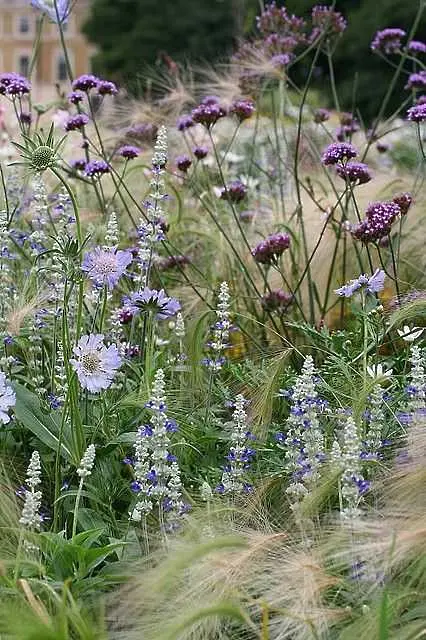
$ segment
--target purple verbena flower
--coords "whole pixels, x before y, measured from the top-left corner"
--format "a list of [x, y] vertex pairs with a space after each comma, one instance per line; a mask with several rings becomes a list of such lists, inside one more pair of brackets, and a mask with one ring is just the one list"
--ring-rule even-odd
[[313, 118], [315, 123], [321, 123], [327, 121], [330, 117], [330, 111], [324, 108], [319, 108], [314, 111], [314, 118]]
[[285, 67], [291, 62], [292, 56], [288, 53], [283, 53], [279, 54], [273, 55], [270, 61], [273, 67], [277, 68], [281, 68]]
[[190, 157], [186, 155], [181, 155], [176, 158], [176, 165], [179, 170], [185, 173], [186, 173], [192, 164], [192, 161]]
[[208, 155], [209, 151], [208, 147], [202, 146], [198, 146], [193, 149], [193, 153], [195, 157], [199, 160], [203, 159]]
[[80, 383], [83, 388], [93, 393], [99, 393], [101, 390], [106, 389], [110, 386], [118, 368], [121, 366], [122, 360], [118, 352], [116, 345], [105, 346], [103, 342], [104, 336], [101, 334], [90, 334], [81, 336], [73, 352], [76, 357], [69, 360], [76, 373]]
[[312, 10], [312, 22], [313, 26], [322, 31], [328, 31], [337, 34], [343, 33], [347, 26], [347, 21], [340, 12], [334, 11], [331, 7], [323, 5], [315, 5]]
[[356, 149], [350, 142], [339, 142], [330, 144], [324, 152], [322, 156], [322, 163], [325, 165], [334, 165], [340, 162], [343, 162], [355, 157], [359, 154]]
[[406, 215], [413, 202], [413, 198], [411, 194], [406, 192], [393, 197], [392, 202], [399, 206], [401, 215]]
[[122, 157], [128, 160], [133, 159], [139, 156], [141, 151], [140, 148], [132, 145], [124, 145], [118, 149], [117, 154]]
[[421, 89], [426, 90], [426, 70], [422, 70], [415, 73], [410, 74], [408, 81], [405, 87], [407, 89]]
[[19, 74], [11, 72], [13, 73], [4, 73], [0, 74], [0, 94], [5, 95], [12, 96], [10, 97], [21, 96], [30, 93], [31, 86], [30, 82], [23, 76]]
[[401, 214], [401, 209], [399, 205], [394, 202], [375, 202], [370, 204], [367, 209], [365, 218], [358, 224], [353, 227], [352, 232], [353, 236], [365, 243], [377, 241], [386, 236], [390, 233], [392, 225], [397, 216]]
[[195, 123], [191, 116], [191, 115], [186, 114], [179, 117], [176, 125], [179, 131], [183, 131], [195, 125]]
[[97, 88], [99, 83], [99, 78], [91, 74], [84, 74], [73, 80], [72, 87], [74, 91], [78, 90], [80, 91], [87, 92], [93, 88]]
[[117, 86], [113, 82], [105, 80], [100, 79], [98, 82], [97, 89], [98, 94], [102, 96], [109, 95], [117, 95], [118, 91]]
[[142, 311], [152, 311], [156, 313], [157, 319], [166, 319], [175, 315], [181, 308], [179, 301], [174, 298], [168, 297], [163, 289], [159, 290], [150, 289], [146, 287], [141, 291], [132, 293], [130, 296], [124, 298], [123, 300], [126, 311], [135, 315], [139, 314]]
[[77, 90], [70, 93], [67, 95], [69, 102], [75, 105], [79, 103], [84, 99], [84, 95], [82, 91]]
[[416, 104], [408, 110], [407, 115], [407, 120], [414, 122], [422, 122], [426, 121], [426, 104]]
[[255, 110], [255, 106], [252, 100], [246, 100], [237, 100], [232, 103], [229, 110], [229, 113], [236, 115], [239, 121], [241, 122], [246, 119], [250, 118], [253, 114]]
[[89, 161], [86, 165], [84, 173], [86, 177], [100, 178], [104, 174], [109, 173], [110, 169], [108, 163], [103, 160], [97, 159]]
[[394, 53], [402, 48], [401, 39], [406, 36], [406, 32], [399, 28], [387, 28], [383, 30], [377, 31], [371, 43], [371, 51], [378, 51], [387, 54]]
[[191, 115], [194, 122], [199, 123], [203, 125], [208, 128], [211, 128], [218, 120], [226, 115], [226, 111], [223, 107], [218, 104], [214, 103], [206, 104], [202, 103], [192, 111]]
[[89, 123], [89, 117], [84, 114], [78, 114], [70, 117], [66, 121], [64, 127], [65, 131], [72, 131], [81, 129]]
[[426, 43], [422, 42], [422, 41], [413, 40], [408, 43], [407, 48], [409, 52], [414, 53], [426, 53]]
[[337, 165], [336, 170], [338, 175], [346, 181], [351, 183], [355, 183], [359, 185], [369, 182], [372, 178], [369, 168], [366, 164], [359, 162], [349, 162], [343, 165]]
[[84, 171], [86, 164], [86, 160], [84, 159], [76, 159], [71, 161], [71, 165], [72, 169], [82, 171]]
[[81, 268], [94, 283], [98, 286], [106, 286], [110, 289], [114, 288], [122, 276], [126, 273], [126, 269], [132, 261], [132, 253], [128, 251], [109, 249], [106, 250], [100, 247], [96, 247], [93, 251], [86, 253], [82, 263]]
[[290, 246], [290, 236], [285, 233], [277, 233], [271, 235], [260, 243], [253, 249], [252, 254], [256, 262], [264, 264], [271, 264], [277, 261], [278, 257]]
[[247, 186], [243, 184], [240, 180], [235, 180], [227, 185], [222, 191], [220, 196], [222, 200], [226, 200], [233, 203], [238, 203], [242, 201], [246, 197], [247, 193]]
[[293, 301], [293, 296], [290, 294], [285, 292], [281, 289], [276, 290], [272, 290], [261, 297], [261, 304], [263, 308], [267, 311], [276, 311], [280, 313], [284, 313], [286, 311]]

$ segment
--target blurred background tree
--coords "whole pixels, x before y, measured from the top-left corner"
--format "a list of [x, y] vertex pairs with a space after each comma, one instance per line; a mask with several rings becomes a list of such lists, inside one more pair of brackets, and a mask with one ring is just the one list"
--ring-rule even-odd
[[[250, 34], [254, 27], [254, 17], [261, 6], [258, 0], [140, 0], [93, 0], [91, 15], [85, 27], [86, 35], [100, 49], [94, 60], [94, 71], [131, 86], [136, 76], [159, 61], [200, 63], [204, 61], [211, 63], [225, 59], [243, 33]], [[334, 59], [336, 80], [342, 108], [350, 110], [355, 102], [366, 121], [377, 112], [394, 70], [370, 50], [370, 44], [376, 30], [391, 27], [410, 28], [422, 0], [362, 0], [337, 0], [335, 8], [343, 13], [348, 21], [348, 28], [339, 42]], [[329, 71], [325, 60], [320, 60], [316, 72], [316, 86], [325, 93], [324, 98], [332, 107], [328, 78]], [[308, 16], [315, 0], [277, 0], [278, 4], [299, 15]], [[388, 107], [390, 112], [401, 103], [404, 79], [402, 78]], [[426, 10], [416, 35], [417, 39], [426, 39]], [[294, 71], [302, 83], [306, 68], [302, 66]]]

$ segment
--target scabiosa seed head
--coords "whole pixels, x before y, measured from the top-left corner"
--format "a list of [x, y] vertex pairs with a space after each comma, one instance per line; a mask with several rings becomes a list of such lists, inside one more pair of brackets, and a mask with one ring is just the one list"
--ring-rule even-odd
[[330, 117], [330, 111], [324, 108], [319, 108], [314, 111], [314, 116], [313, 118], [315, 123], [321, 123], [327, 121]]
[[238, 203], [242, 201], [246, 197], [247, 193], [247, 186], [243, 184], [240, 180], [235, 180], [227, 185], [222, 191], [220, 196], [222, 200], [226, 200], [233, 203]]
[[278, 257], [281, 256], [284, 251], [290, 247], [290, 236], [285, 233], [277, 233], [271, 235], [260, 243], [253, 249], [252, 254], [255, 260], [256, 261], [263, 264], [271, 264], [277, 261]]
[[336, 168], [337, 174], [343, 179], [348, 182], [360, 185], [369, 182], [372, 178], [369, 168], [366, 164], [359, 162], [348, 162], [343, 165], [338, 164]]
[[100, 80], [98, 81], [97, 90], [98, 94], [102, 96], [110, 95], [112, 96], [117, 95], [118, 91], [117, 86], [113, 82], [105, 80]]
[[345, 142], [331, 143], [324, 152], [322, 156], [322, 163], [325, 165], [334, 165], [340, 162], [341, 163], [346, 161], [357, 156], [358, 154], [357, 150], [351, 143]]
[[110, 168], [107, 162], [103, 160], [96, 159], [90, 161], [86, 164], [84, 173], [86, 177], [100, 178], [101, 176], [110, 172]]
[[426, 122], [426, 104], [416, 104], [407, 111], [407, 120], [414, 122]]
[[186, 155], [181, 155], [176, 158], [176, 165], [179, 170], [185, 173], [186, 173], [192, 164], [192, 160]]
[[87, 92], [91, 90], [89, 89], [97, 88], [99, 83], [99, 78], [91, 74], [83, 74], [74, 80], [72, 84], [72, 89], [75, 91], [80, 91]]
[[229, 113], [236, 115], [236, 116], [240, 122], [251, 117], [255, 110], [255, 106], [252, 100], [236, 100], [230, 105]]
[[64, 128], [67, 132], [81, 129], [89, 123], [89, 117], [84, 114], [76, 114], [78, 115], [71, 116], [67, 119], [65, 123]]
[[141, 151], [140, 148], [132, 145], [124, 145], [118, 149], [117, 154], [122, 157], [128, 160], [130, 159], [134, 159], [139, 156]]
[[395, 53], [397, 51], [401, 49], [402, 45], [401, 40], [406, 36], [406, 32], [399, 28], [387, 28], [383, 30], [377, 31], [371, 43], [371, 51], [378, 51], [387, 54]]
[[261, 300], [261, 304], [263, 308], [267, 311], [277, 311], [278, 313], [282, 313], [286, 312], [293, 301], [293, 296], [290, 294], [285, 292], [281, 289], [273, 290], [262, 296]]
[[56, 161], [56, 155], [54, 150], [52, 147], [45, 145], [41, 145], [32, 151], [30, 160], [31, 166], [34, 170], [38, 172], [42, 172], [55, 165]]
[[406, 215], [413, 202], [413, 198], [411, 194], [407, 192], [398, 195], [393, 198], [392, 202], [399, 206], [401, 215]]
[[193, 149], [193, 153], [195, 157], [199, 160], [203, 159], [208, 155], [209, 151], [208, 147], [202, 146], [198, 146]]
[[70, 363], [77, 374], [78, 379], [82, 387], [93, 393], [99, 393], [101, 390], [106, 389], [110, 386], [122, 361], [117, 349], [116, 345], [105, 346], [103, 342], [104, 338], [103, 334], [89, 334], [81, 337], [73, 351], [76, 358], [70, 359]]
[[410, 74], [408, 81], [405, 87], [407, 89], [419, 89], [426, 90], [426, 70], [422, 70], [415, 73]]
[[0, 94], [5, 95], [11, 96], [13, 98], [17, 96], [21, 96], [30, 93], [31, 85], [29, 81], [23, 76], [19, 74], [11, 72], [13, 73], [4, 73], [0, 74]]
[[126, 270], [132, 261], [132, 253], [129, 251], [110, 249], [104, 249], [100, 247], [96, 247], [93, 251], [87, 252], [84, 257], [81, 268], [94, 283], [98, 286], [106, 286], [110, 289], [114, 288], [120, 279], [126, 272]]

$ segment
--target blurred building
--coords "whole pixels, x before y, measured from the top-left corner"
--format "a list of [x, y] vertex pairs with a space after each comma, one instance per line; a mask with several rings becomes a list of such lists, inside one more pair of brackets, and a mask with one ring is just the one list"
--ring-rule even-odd
[[[34, 41], [37, 33], [37, 25], [41, 15], [40, 11], [32, 7], [29, 0], [0, 0], [0, 72], [7, 72], [13, 71], [28, 76]], [[36, 66], [32, 74], [31, 81], [35, 87], [52, 87], [57, 83], [61, 84], [67, 82], [67, 72], [59, 38], [58, 28], [46, 15], [44, 19], [40, 46]], [[71, 14], [64, 28], [68, 52], [75, 76], [87, 73], [90, 69], [90, 59], [93, 51], [81, 31], [89, 6], [89, 0], [75, 0]]]

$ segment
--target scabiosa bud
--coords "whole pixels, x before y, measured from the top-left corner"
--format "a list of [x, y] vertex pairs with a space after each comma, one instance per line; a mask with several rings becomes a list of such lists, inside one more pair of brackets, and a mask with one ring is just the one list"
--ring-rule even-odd
[[426, 70], [422, 70], [419, 72], [413, 73], [409, 76], [408, 81], [405, 87], [407, 89], [421, 89], [426, 90]]
[[345, 142], [338, 143], [334, 143], [330, 144], [324, 152], [322, 156], [322, 163], [325, 165], [334, 165], [340, 162], [342, 163], [352, 158], [356, 157], [358, 153], [355, 147], [351, 143]]
[[185, 173], [186, 173], [192, 164], [192, 160], [186, 155], [181, 155], [176, 158], [176, 165], [179, 170]]
[[426, 104], [416, 104], [408, 110], [407, 115], [407, 120], [414, 122], [422, 122], [426, 121]]
[[110, 168], [107, 162], [100, 160], [96, 159], [90, 161], [86, 164], [84, 173], [86, 177], [100, 178], [101, 176], [110, 172]]
[[366, 164], [359, 162], [349, 162], [343, 165], [337, 165], [336, 170], [338, 175], [346, 181], [352, 183], [360, 185], [369, 182], [372, 178], [369, 168]]
[[194, 109], [193, 108], [191, 115], [194, 122], [199, 123], [203, 125], [207, 128], [211, 128], [218, 120], [226, 115], [226, 111], [223, 107], [216, 103], [206, 104], [203, 103]]
[[64, 128], [67, 132], [81, 129], [89, 123], [89, 117], [84, 114], [76, 114], [78, 115], [71, 116], [67, 119], [65, 123]]
[[413, 40], [408, 43], [407, 48], [410, 53], [426, 53], [426, 43], [425, 43], [421, 41]]
[[247, 186], [243, 184], [240, 180], [235, 180], [227, 185], [222, 191], [220, 196], [222, 200], [226, 200], [233, 203], [238, 203], [242, 201], [246, 197], [247, 193]]
[[99, 83], [99, 78], [91, 74], [84, 74], [75, 79], [72, 84], [73, 91], [80, 91], [87, 92], [91, 90], [89, 89], [97, 88]]
[[176, 126], [179, 131], [184, 131], [192, 127], [196, 124], [191, 116], [192, 115], [185, 114], [187, 115], [183, 115], [178, 118]]
[[195, 157], [199, 160], [203, 159], [208, 155], [209, 151], [208, 147], [202, 146], [198, 146], [193, 149], [193, 153]]
[[5, 95], [11, 96], [13, 98], [17, 96], [21, 96], [30, 93], [31, 85], [29, 81], [23, 76], [19, 74], [11, 72], [13, 73], [4, 73], [0, 74], [0, 94]]
[[286, 312], [293, 300], [293, 296], [290, 294], [285, 292], [281, 289], [273, 290], [262, 296], [261, 300], [261, 304], [263, 308], [267, 311], [277, 311], [278, 313], [282, 313]]
[[253, 249], [252, 254], [255, 260], [256, 261], [263, 264], [271, 264], [277, 261], [278, 257], [281, 256], [284, 251], [290, 247], [290, 236], [285, 233], [277, 233], [270, 236], [259, 244]]
[[330, 117], [330, 111], [324, 108], [319, 108], [314, 111], [314, 116], [313, 118], [315, 123], [321, 123], [327, 121]]
[[359, 224], [354, 226], [352, 230], [352, 235], [358, 239], [365, 243], [372, 242], [379, 240], [390, 233], [392, 225], [396, 218], [401, 212], [399, 205], [393, 202], [376, 202], [370, 204], [366, 212], [366, 217]]
[[315, 5], [312, 10], [312, 22], [313, 26], [322, 31], [328, 31], [335, 34], [340, 34], [347, 28], [347, 22], [341, 13], [333, 10], [331, 7], [322, 5]]
[[410, 193], [406, 192], [395, 196], [392, 200], [395, 204], [399, 206], [401, 215], [406, 215], [413, 201], [413, 197]]
[[236, 115], [236, 116], [240, 122], [251, 117], [255, 110], [255, 106], [252, 100], [236, 100], [230, 105], [229, 113]]
[[84, 95], [83, 92], [79, 91], [73, 91], [67, 95], [69, 102], [75, 105], [79, 104], [84, 99]]
[[77, 474], [82, 480], [91, 475], [92, 471], [94, 465], [96, 452], [94, 444], [90, 444], [87, 448], [80, 462], [79, 468], [77, 470]]
[[124, 145], [118, 149], [117, 154], [124, 158], [128, 160], [130, 159], [134, 159], [139, 156], [141, 151], [140, 148], [132, 145]]
[[114, 82], [104, 80], [100, 80], [98, 81], [97, 90], [98, 94], [102, 96], [109, 95], [117, 95], [118, 91], [117, 87]]
[[383, 30], [377, 31], [371, 43], [371, 51], [377, 51], [388, 54], [394, 53], [402, 48], [401, 39], [405, 37], [407, 33], [403, 30], [398, 28], [387, 28]]

